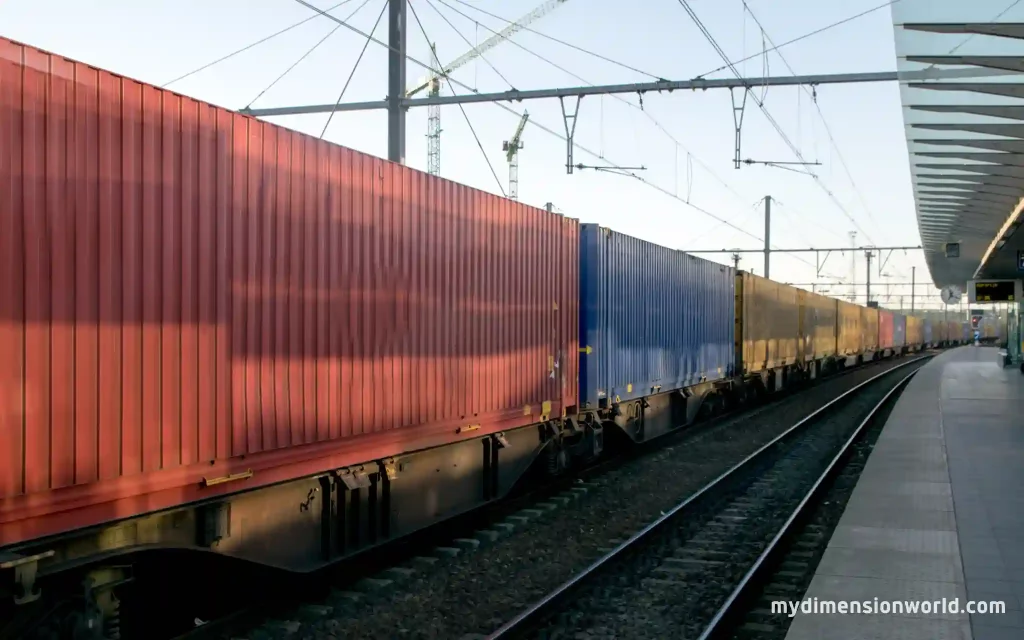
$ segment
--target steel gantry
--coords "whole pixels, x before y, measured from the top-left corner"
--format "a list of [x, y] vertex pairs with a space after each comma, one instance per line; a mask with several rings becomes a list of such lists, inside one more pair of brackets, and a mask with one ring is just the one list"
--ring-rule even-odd
[[[242, 114], [263, 117], [384, 109], [388, 110], [389, 160], [404, 163], [405, 131], [405, 113], [409, 108], [422, 106], [492, 102], [519, 102], [527, 100], [575, 97], [577, 108], [571, 112], [563, 109], [567, 133], [567, 172], [572, 172], [571, 152], [575, 129], [571, 125], [579, 114], [579, 103], [584, 96], [659, 92], [670, 92], [678, 90], [745, 89], [779, 86], [813, 86], [835, 84], [887, 82], [916, 82], [1014, 75], [1016, 71], [997, 68], [944, 69], [930, 68], [920, 70], [807, 75], [723, 78], [696, 78], [688, 80], [659, 80], [650, 82], [527, 90], [512, 89], [502, 92], [478, 92], [451, 77], [436, 65], [422, 62], [406, 53], [406, 0], [390, 0], [389, 21], [389, 42], [385, 43], [302, 0], [296, 0], [306, 7], [377, 44], [389, 48], [389, 92], [386, 100], [366, 101], [349, 103], [244, 109]], [[405, 95], [405, 72], [406, 60], [471, 92], [457, 95], [431, 95], [421, 98], [410, 98]], [[534, 12], [550, 4], [557, 6], [559, 0], [550, 0]], [[507, 38], [495, 35], [494, 45]], [[430, 86], [429, 77], [425, 86]]]

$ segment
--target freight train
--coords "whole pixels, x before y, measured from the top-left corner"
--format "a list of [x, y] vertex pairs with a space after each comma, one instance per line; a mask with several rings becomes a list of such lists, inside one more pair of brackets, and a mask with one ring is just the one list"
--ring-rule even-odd
[[743, 401], [851, 364], [963, 340], [966, 329], [827, 298], [602, 228], [485, 193], [8, 40], [0, 39], [0, 503], [0, 620], [31, 618], [72, 592], [78, 629], [116, 627], [118, 602], [113, 587], [129, 583], [139, 553], [190, 553], [297, 572], [310, 571], [499, 499], [531, 468], [555, 475], [606, 450], [611, 429], [625, 442], [644, 442]]

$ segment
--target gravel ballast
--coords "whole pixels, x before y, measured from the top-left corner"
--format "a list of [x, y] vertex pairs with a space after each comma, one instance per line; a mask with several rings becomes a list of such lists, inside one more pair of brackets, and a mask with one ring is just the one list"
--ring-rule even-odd
[[606, 553], [611, 545], [625, 540], [718, 475], [844, 391], [906, 361], [899, 359], [869, 366], [833, 378], [780, 401], [702, 427], [679, 442], [614, 468], [584, 484], [586, 494], [576, 500], [556, 502], [551, 511], [517, 524], [513, 532], [462, 549], [431, 566], [391, 581], [376, 592], [355, 597], [347, 593], [334, 593], [319, 615], [302, 615], [301, 630], [276, 630], [264, 625], [249, 638], [303, 637], [308, 638], [427, 638], [460, 639], [486, 635]]
[[[766, 452], [664, 523], [660, 528], [638, 541], [627, 553], [587, 579], [586, 587], [554, 615], [535, 637], [547, 639], [696, 638], [783, 525], [855, 429], [904, 373], [894, 372], [841, 405], [824, 413], [809, 427], [793, 434], [785, 443]], [[780, 583], [789, 598], [797, 597], [796, 589]]]

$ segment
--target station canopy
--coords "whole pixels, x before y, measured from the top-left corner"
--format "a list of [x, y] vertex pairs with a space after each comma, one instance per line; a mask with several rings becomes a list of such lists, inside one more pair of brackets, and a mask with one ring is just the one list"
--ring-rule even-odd
[[[1001, 0], [900, 0], [892, 5], [898, 71], [958, 70], [957, 77], [899, 83], [921, 242], [935, 286], [963, 285], [975, 277], [1017, 277], [1016, 250], [1024, 238], [1008, 225], [1024, 195], [1024, 2]], [[959, 243], [959, 257], [946, 257], [945, 243]]]

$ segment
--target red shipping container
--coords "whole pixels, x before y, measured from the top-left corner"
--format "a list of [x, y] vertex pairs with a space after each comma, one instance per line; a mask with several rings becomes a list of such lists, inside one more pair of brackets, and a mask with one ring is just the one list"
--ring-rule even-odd
[[172, 506], [226, 492], [224, 484], [203, 488], [203, 480], [252, 469], [252, 479], [228, 486], [240, 490], [535, 423], [576, 403], [578, 222], [488, 194], [1, 38], [0, 41], [0, 402], [0, 545]]
[[890, 349], [894, 347], [894, 319], [893, 312], [879, 308], [878, 313], [879, 349]]

